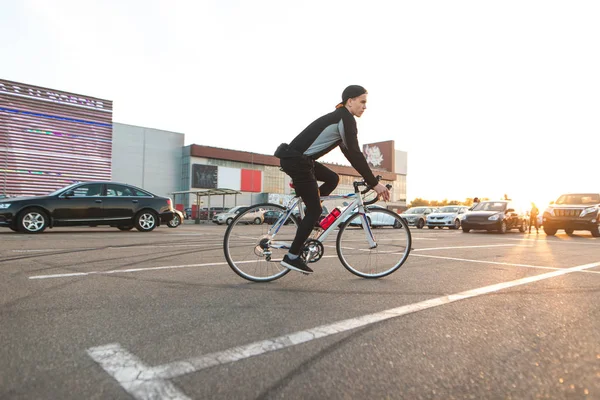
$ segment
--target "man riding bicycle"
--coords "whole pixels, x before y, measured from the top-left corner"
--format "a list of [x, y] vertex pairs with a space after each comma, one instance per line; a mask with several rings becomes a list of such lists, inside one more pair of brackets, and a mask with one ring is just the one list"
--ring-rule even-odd
[[[336, 106], [336, 110], [317, 119], [308, 126], [288, 144], [283, 142], [274, 153], [279, 158], [281, 168], [292, 180], [297, 195], [301, 197], [306, 207], [306, 214], [300, 223], [290, 249], [281, 262], [281, 265], [289, 269], [307, 273], [313, 273], [300, 256], [302, 249], [322, 211], [320, 196], [328, 196], [337, 186], [340, 177], [333, 171], [316, 161], [318, 159], [338, 146], [349, 162], [384, 201], [390, 200], [390, 192], [383, 184], [379, 183], [368, 165], [358, 143], [356, 121], [354, 117], [361, 117], [366, 109], [368, 91], [360, 85], [350, 85], [342, 92], [342, 101]], [[323, 182], [319, 188], [317, 181]]]

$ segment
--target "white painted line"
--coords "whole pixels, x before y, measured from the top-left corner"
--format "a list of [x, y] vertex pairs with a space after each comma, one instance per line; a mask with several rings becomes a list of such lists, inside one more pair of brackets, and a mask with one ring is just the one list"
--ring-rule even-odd
[[531, 247], [528, 245], [506, 244], [492, 244], [488, 245], [479, 245], [461, 246], [441, 247], [429, 248], [415, 249], [411, 251], [422, 251], [439, 250], [456, 249], [479, 248], [503, 247]]
[[[73, 273], [42, 275], [30, 276], [29, 279], [40, 279], [61, 278], [77, 276], [98, 275], [109, 274], [126, 273], [159, 270], [188, 268], [209, 266], [226, 265], [228, 264], [225, 262], [220, 262], [216, 263], [193, 264], [187, 265], [165, 266], [156, 267], [138, 268], [118, 270], [100, 271], [96, 271]], [[253, 259], [252, 262], [256, 262]]]
[[[561, 268], [545, 266], [541, 266], [524, 264], [513, 263], [499, 262], [480, 260], [469, 259], [450, 257], [438, 256], [419, 254], [412, 254], [411, 252], [411, 256], [419, 257], [432, 258], [447, 260], [466, 262], [474, 263], [489, 264], [498, 265], [511, 266], [531, 268], [543, 269], [554, 270], [560, 270]], [[580, 272], [589, 273], [595, 273], [600, 274], [600, 271], [592, 271], [586, 270]]]
[[597, 241], [593, 238], [589, 238], [590, 242], [577, 241], [573, 238], [569, 237], [570, 238], [564, 240], [559, 238], [552, 239], [548, 240], [548, 237], [541, 237], [537, 238], [533, 239], [534, 238], [525, 238], [519, 239], [507, 238], [503, 240], [524, 241], [535, 243], [556, 244], [576, 245], [599, 246], [600, 248], [600, 241]]
[[[37, 279], [43, 279], [64, 278], [80, 276], [97, 275], [103, 275], [125, 273], [152, 271], [159, 270], [178, 269], [200, 267], [227, 265], [227, 262], [217, 262], [215, 263], [209, 263], [185, 265], [165, 266], [141, 268], [137, 268], [118, 270], [98, 271], [80, 272], [74, 273], [54, 274], [30, 276], [28, 279], [32, 280]], [[249, 260], [247, 261], [236, 261], [237, 264], [241, 264], [263, 262], [268, 262], [264, 260]], [[328, 258], [337, 257], [337, 255], [331, 255], [327, 256], [323, 256], [322, 258]], [[273, 260], [274, 263], [279, 260]]]
[[179, 393], [168, 380], [215, 366], [227, 364], [305, 343], [322, 338], [401, 316], [498, 291], [600, 266], [600, 261], [570, 268], [566, 268], [538, 275], [461, 292], [354, 318], [349, 319], [269, 339], [231, 348], [226, 350], [184, 360], [149, 368], [136, 358], [122, 349], [120, 345], [114, 344], [89, 349], [88, 353], [136, 399], [149, 399], [157, 393]]
[[139, 375], [150, 369], [143, 362], [117, 344], [111, 344], [103, 346], [87, 349], [87, 353], [135, 399], [167, 399], [188, 400], [191, 399], [181, 392], [169, 381], [161, 379], [139, 379]]

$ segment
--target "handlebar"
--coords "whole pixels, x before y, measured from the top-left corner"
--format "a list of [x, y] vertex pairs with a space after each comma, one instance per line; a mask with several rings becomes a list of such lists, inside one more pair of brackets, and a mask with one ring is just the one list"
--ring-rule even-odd
[[[363, 195], [372, 190], [373, 190], [373, 186], [370, 185], [363, 180], [361, 181], [354, 181], [353, 184], [355, 193], [359, 193]], [[370, 205], [375, 203], [379, 200], [379, 196], [378, 196], [374, 198], [374, 199], [367, 202], [363, 202], [364, 206]], [[388, 190], [389, 190], [393, 189], [391, 184], [387, 184], [385, 185]], [[376, 176], [378, 183], [382, 178], [382, 176], [378, 175], [379, 176]], [[359, 188], [361, 186], [366, 186], [365, 190], [360, 191]]]

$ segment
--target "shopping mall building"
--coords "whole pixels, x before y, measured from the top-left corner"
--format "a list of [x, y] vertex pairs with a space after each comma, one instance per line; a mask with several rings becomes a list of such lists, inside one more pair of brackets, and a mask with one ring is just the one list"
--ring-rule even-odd
[[[292, 195], [289, 179], [279, 168], [279, 160], [271, 155], [211, 147], [200, 144], [185, 145], [185, 134], [112, 122], [112, 101], [9, 81], [0, 79], [0, 194], [8, 196], [41, 195], [75, 182], [84, 181], [110, 180], [134, 185], [159, 195], [172, 197], [179, 209], [190, 207], [228, 207], [266, 202], [282, 203]], [[384, 183], [393, 184], [392, 200], [387, 207], [397, 211], [406, 208], [407, 153], [395, 150], [392, 140], [363, 145], [366, 158], [376, 175], [382, 175]], [[352, 167], [335, 164], [325, 164], [340, 175], [340, 183], [334, 194], [352, 192], [352, 182], [361, 178]]]

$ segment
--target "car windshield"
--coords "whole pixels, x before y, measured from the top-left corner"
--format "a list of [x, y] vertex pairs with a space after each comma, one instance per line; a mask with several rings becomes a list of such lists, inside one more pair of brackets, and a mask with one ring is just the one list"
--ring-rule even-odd
[[440, 213], [456, 213], [460, 210], [459, 209], [458, 207], [453, 207], [447, 206], [449, 207], [443, 207], [437, 211]]
[[424, 212], [425, 208], [411, 208], [404, 213], [407, 214], [422, 214]]
[[600, 194], [570, 194], [568, 195], [564, 195], [560, 196], [556, 202], [557, 205], [566, 205], [587, 204], [596, 204], [600, 203]]
[[478, 204], [473, 208], [473, 211], [503, 211], [507, 208], [507, 203], [505, 202], [482, 202]]

